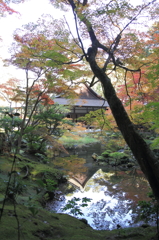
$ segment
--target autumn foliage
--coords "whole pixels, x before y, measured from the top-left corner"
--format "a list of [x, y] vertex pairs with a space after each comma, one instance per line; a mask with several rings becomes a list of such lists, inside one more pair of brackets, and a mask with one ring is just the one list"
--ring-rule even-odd
[[0, 0], [0, 14], [2, 15], [7, 12], [8, 13], [10, 14], [15, 13], [19, 13], [13, 9], [9, 7], [9, 5], [2, 0]]
[[[150, 29], [147, 33], [143, 33], [143, 35], [141, 39], [142, 47], [138, 48], [134, 49], [134, 53], [136, 61], [138, 65], [142, 69], [138, 72], [126, 72], [125, 76], [123, 81], [117, 84], [116, 83], [117, 92], [119, 97], [123, 103], [127, 111], [131, 116], [134, 123], [146, 123], [148, 119], [145, 119], [146, 113], [148, 109], [149, 104], [154, 102], [154, 103], [159, 101], [159, 74], [158, 69], [159, 63], [158, 59], [159, 47], [158, 43], [159, 41], [159, 30], [158, 32], [159, 24], [155, 23]], [[154, 119], [149, 119], [149, 124]], [[141, 37], [141, 32], [137, 37]], [[134, 62], [132, 60], [132, 66], [134, 66]]]

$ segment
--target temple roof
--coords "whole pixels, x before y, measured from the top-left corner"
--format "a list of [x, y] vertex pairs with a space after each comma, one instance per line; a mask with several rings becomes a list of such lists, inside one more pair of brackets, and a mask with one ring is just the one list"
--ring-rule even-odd
[[85, 84], [81, 84], [79, 90], [78, 88], [75, 92], [77, 93], [77, 98], [70, 102], [70, 100], [65, 98], [59, 97], [58, 97], [54, 99], [55, 103], [56, 103], [64, 105], [82, 106], [95, 107], [107, 107], [109, 106], [106, 100], [98, 95], [98, 94], [93, 91], [89, 86]]

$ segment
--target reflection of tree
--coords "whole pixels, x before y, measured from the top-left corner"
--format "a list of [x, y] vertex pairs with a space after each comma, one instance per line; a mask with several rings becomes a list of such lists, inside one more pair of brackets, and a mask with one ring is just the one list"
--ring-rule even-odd
[[126, 173], [121, 173], [121, 176], [120, 173], [119, 175], [117, 171], [116, 173], [113, 174], [115, 175], [111, 175], [110, 180], [111, 183], [114, 184], [120, 183], [123, 178], [123, 175]]
[[144, 195], [140, 198], [145, 198], [145, 192], [149, 192], [149, 189], [147, 181], [144, 177], [143, 173], [139, 170], [135, 169], [133, 169], [130, 171], [124, 172], [126, 171], [118, 171], [105, 173], [100, 169], [90, 178], [85, 187], [86, 192], [89, 188], [93, 186], [94, 190], [99, 191], [101, 190], [101, 186], [106, 186], [109, 192], [110, 192], [115, 195], [119, 193], [120, 192], [125, 192], [126, 194], [126, 198], [130, 197], [130, 199], [135, 199], [135, 202], [137, 199], [136, 194], [137, 196], [138, 192], [143, 191], [142, 195]]
[[87, 172], [87, 167], [84, 166], [84, 164], [86, 160], [75, 155], [70, 155], [71, 156], [63, 158], [59, 157], [58, 157], [53, 161], [55, 162], [53, 162], [56, 167], [61, 168], [62, 168], [63, 171], [68, 175], [70, 176], [68, 177], [76, 177], [78, 178], [83, 176], [84, 175], [82, 174]]
[[[96, 211], [94, 222], [94, 224], [97, 229], [101, 229], [101, 220], [99, 221], [97, 220], [102, 218], [102, 212], [106, 213], [105, 218], [102, 222], [105, 226], [113, 226], [110, 228], [116, 228], [117, 224], [121, 224], [128, 225], [132, 222], [132, 223], [137, 221], [137, 216], [136, 214], [138, 210], [136, 204], [139, 200], [138, 194], [140, 194], [140, 199], [145, 199], [145, 192], [148, 192], [148, 184], [141, 171], [137, 169], [133, 169], [128, 172], [121, 171], [117, 171], [113, 174], [109, 174], [109, 182], [108, 180], [108, 174], [103, 173], [96, 178], [94, 182], [106, 187], [107, 190], [105, 191], [106, 199], [105, 204], [102, 210], [102, 202], [98, 202], [99, 207], [97, 208], [96, 204], [92, 207], [92, 211]], [[111, 197], [112, 200], [107, 201], [107, 197]], [[114, 206], [110, 205], [114, 200]], [[132, 221], [128, 220], [128, 214], [130, 219], [132, 218]]]
[[129, 224], [130, 224], [132, 215], [131, 206], [131, 201], [125, 201], [121, 193], [120, 198], [119, 200], [115, 199], [113, 204], [114, 206], [110, 205], [113, 201], [113, 199], [108, 201], [102, 199], [102, 200], [92, 204], [91, 207], [90, 212], [88, 215], [88, 216], [93, 218], [93, 224], [96, 229], [113, 229], [117, 228], [118, 225], [125, 226]]
[[[94, 200], [90, 203], [89, 207], [84, 210], [84, 218], [89, 218], [88, 221], [91, 219], [90, 225], [96, 229], [108, 229], [110, 230], [118, 228], [118, 226], [124, 227], [129, 226], [133, 226], [134, 223], [138, 222], [139, 210], [137, 206], [136, 202], [141, 199], [145, 199], [144, 192], [137, 188], [141, 192], [139, 192], [142, 197], [139, 199], [136, 195], [138, 194], [137, 189], [131, 186], [132, 178], [134, 175], [130, 176], [130, 172], [125, 172], [121, 171], [116, 173], [112, 172], [106, 173], [99, 169], [87, 182], [84, 188], [85, 192], [79, 193], [81, 194], [85, 193], [84, 196], [88, 197], [92, 196], [90, 197]], [[141, 171], [135, 170], [135, 177], [142, 180], [143, 174], [142, 176]], [[75, 156], [71, 156], [71, 158], [68, 157], [68, 161], [75, 159], [74, 163], [79, 163], [80, 159]], [[87, 176], [87, 174], [79, 175], [74, 171], [78, 178], [82, 177]], [[69, 161], [68, 168], [68, 172], [70, 172], [69, 166], [71, 165]], [[147, 186], [145, 179], [143, 182]], [[77, 194], [70, 196], [73, 198]], [[67, 158], [62, 160], [61, 163], [65, 160], [65, 162]], [[74, 166], [72, 164], [72, 169]], [[80, 194], [80, 199], [82, 196]], [[101, 194], [99, 198], [99, 194]]]
[[[119, 192], [119, 188], [122, 192], [126, 192], [126, 198], [135, 200], [136, 201], [138, 197], [137, 196], [137, 195], [140, 191], [140, 195], [144, 200], [145, 196], [145, 192], [149, 192], [149, 188], [148, 183], [141, 170], [140, 170], [136, 168], [133, 168], [129, 171], [116, 171], [116, 172], [113, 176], [112, 174], [109, 181], [113, 184], [117, 184], [117, 189]], [[109, 189], [110, 191], [112, 190], [110, 189]]]

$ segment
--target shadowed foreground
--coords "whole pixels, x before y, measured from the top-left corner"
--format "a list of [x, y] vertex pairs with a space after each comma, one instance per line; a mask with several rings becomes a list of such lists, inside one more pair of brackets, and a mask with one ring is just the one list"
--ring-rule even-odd
[[[47, 240], [51, 239], [62, 240], [95, 240], [120, 239], [143, 240], [158, 239], [153, 237], [156, 235], [156, 228], [152, 227], [142, 228], [144, 227], [135, 228], [131, 228], [108, 231], [101, 231], [93, 230], [91, 227], [80, 220], [65, 214], [55, 214], [45, 211], [47, 210], [40, 209], [38, 213], [34, 217], [28, 209], [22, 206], [18, 206], [17, 209], [18, 218], [20, 225], [20, 239], [35, 240]], [[6, 205], [3, 217], [2, 218], [0, 230], [0, 240], [18, 240], [17, 222], [13, 212], [13, 207]]]

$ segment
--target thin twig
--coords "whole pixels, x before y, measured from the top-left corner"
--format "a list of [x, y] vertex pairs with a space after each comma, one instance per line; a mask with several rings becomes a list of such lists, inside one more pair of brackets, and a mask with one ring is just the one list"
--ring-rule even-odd
[[131, 102], [131, 96], [129, 94], [127, 85], [126, 80], [127, 70], [125, 73], [124, 82], [127, 95], [129, 97], [130, 103], [130, 111], [132, 108], [131, 104], [132, 100]]

